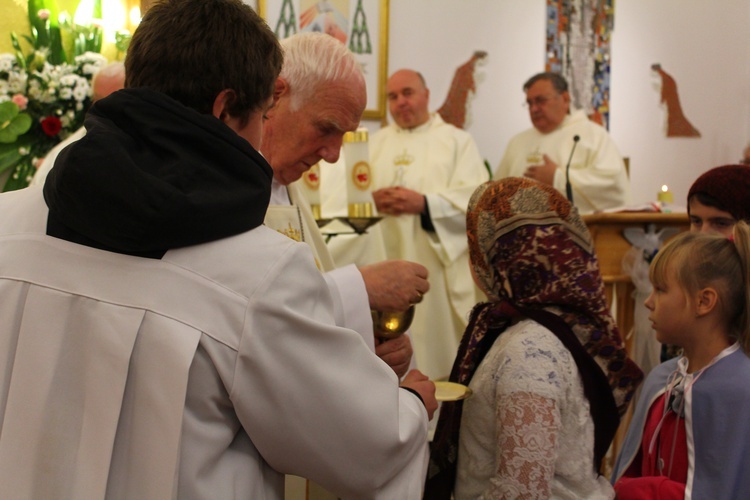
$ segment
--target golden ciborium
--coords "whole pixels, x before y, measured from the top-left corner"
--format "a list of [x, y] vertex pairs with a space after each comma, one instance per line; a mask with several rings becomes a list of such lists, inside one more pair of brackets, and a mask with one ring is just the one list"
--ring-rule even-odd
[[391, 339], [399, 336], [406, 332], [413, 321], [415, 306], [411, 305], [407, 310], [398, 312], [390, 311], [378, 311], [372, 310], [371, 313], [374, 330], [374, 334], [377, 338], [384, 339]]

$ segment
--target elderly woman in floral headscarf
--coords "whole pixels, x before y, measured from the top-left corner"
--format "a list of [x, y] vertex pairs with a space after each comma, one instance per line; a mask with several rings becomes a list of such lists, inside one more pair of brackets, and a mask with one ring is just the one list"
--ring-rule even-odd
[[509, 178], [481, 185], [472, 196], [467, 215], [467, 231], [474, 278], [490, 299], [474, 307], [451, 374], [451, 380], [469, 385], [475, 394], [465, 401], [443, 404], [429, 467], [425, 498], [476, 498], [556, 497], [579, 498], [614, 498], [614, 492], [598, 470], [632, 394], [642, 378], [641, 370], [627, 358], [615, 324], [606, 306], [604, 289], [589, 233], [574, 207], [553, 188], [528, 179]]

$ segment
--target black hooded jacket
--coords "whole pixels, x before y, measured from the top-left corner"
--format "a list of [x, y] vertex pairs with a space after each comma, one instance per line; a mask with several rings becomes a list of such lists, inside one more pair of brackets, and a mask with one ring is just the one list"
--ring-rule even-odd
[[265, 159], [246, 141], [212, 115], [201, 114], [160, 93], [144, 88], [118, 91], [93, 105], [85, 121], [87, 135], [61, 152], [44, 185], [44, 197], [49, 209], [47, 231], [49, 235], [100, 249], [131, 255], [159, 258], [169, 249], [198, 244], [245, 232], [262, 224], [269, 203], [272, 171]]

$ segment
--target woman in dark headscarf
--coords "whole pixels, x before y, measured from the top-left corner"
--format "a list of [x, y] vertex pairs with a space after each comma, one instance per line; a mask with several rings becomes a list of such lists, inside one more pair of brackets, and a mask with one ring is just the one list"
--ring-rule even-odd
[[599, 466], [643, 373], [626, 355], [616, 325], [606, 306], [604, 288], [590, 235], [574, 207], [554, 188], [520, 177], [485, 183], [474, 192], [467, 215], [467, 231], [474, 278], [490, 300], [474, 307], [451, 374], [451, 381], [469, 385], [475, 394], [464, 402], [444, 403], [433, 445], [425, 498], [473, 498], [557, 497], [580, 498], [611, 498], [615, 495], [605, 479], [598, 476]]

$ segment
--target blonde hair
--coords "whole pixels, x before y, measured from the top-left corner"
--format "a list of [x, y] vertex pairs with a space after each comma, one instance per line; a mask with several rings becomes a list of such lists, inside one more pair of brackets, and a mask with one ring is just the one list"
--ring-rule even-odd
[[681, 233], [668, 243], [658, 253], [651, 264], [648, 277], [655, 287], [663, 287], [667, 280], [668, 271], [673, 270], [676, 281], [687, 294], [691, 294], [709, 286], [717, 291], [719, 308], [726, 320], [730, 335], [737, 340], [746, 352], [750, 352], [750, 294], [748, 290], [750, 283], [750, 228], [745, 222], [741, 221], [734, 226], [732, 239], [721, 235], [690, 232]]

